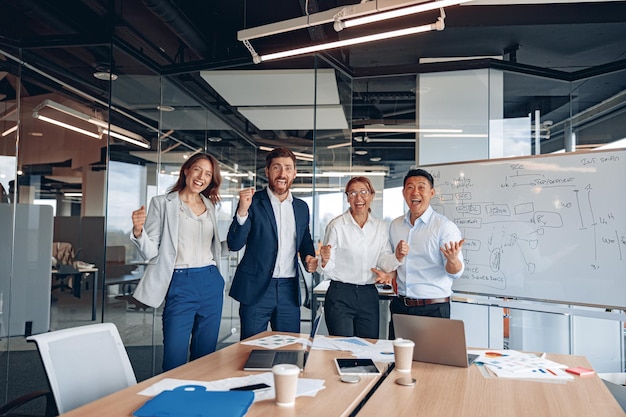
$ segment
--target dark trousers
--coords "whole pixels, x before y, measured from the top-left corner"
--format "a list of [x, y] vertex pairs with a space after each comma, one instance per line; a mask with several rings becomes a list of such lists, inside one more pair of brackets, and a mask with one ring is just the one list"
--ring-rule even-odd
[[164, 346], [163, 363], [163, 372], [186, 363], [188, 358], [193, 360], [215, 351], [220, 327], [223, 303], [224, 281], [216, 266], [208, 266], [199, 268], [175, 269], [168, 291], [162, 317], [163, 325], [163, 342]]
[[299, 333], [300, 327], [299, 279], [295, 278], [274, 278], [263, 296], [257, 303], [248, 305], [244, 304], [240, 304], [239, 310], [241, 329], [241, 340], [242, 340], [267, 330], [268, 323], [270, 323], [272, 331]]
[[406, 306], [401, 298], [395, 297], [390, 304], [391, 320], [389, 324], [389, 340], [395, 339], [395, 333], [393, 325], [393, 314], [400, 314], [435, 317], [450, 318], [450, 302], [433, 304], [422, 306]]
[[330, 336], [354, 336], [379, 339], [379, 301], [378, 292], [374, 284], [368, 285], [361, 285], [349, 284], [336, 281], [331, 281], [329, 288], [325, 296], [324, 307], [325, 319]]

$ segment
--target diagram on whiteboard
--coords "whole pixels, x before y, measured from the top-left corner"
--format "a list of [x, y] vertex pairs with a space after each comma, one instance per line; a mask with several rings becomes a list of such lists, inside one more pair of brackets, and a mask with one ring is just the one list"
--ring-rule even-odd
[[[426, 167], [435, 179], [436, 194], [431, 201], [433, 208], [455, 222], [465, 238], [463, 251], [466, 267], [463, 276], [454, 282], [454, 290], [527, 298], [588, 304], [626, 306], [626, 199], [621, 181], [626, 171], [626, 152], [618, 151], [512, 159]], [[607, 286], [613, 288], [607, 297]]]

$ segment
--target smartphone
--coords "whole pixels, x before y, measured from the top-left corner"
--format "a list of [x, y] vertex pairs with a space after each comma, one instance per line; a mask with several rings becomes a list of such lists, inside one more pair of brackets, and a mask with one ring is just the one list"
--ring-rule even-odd
[[380, 371], [375, 364], [372, 359], [366, 358], [334, 358], [334, 360], [337, 370], [340, 375], [380, 375]]
[[270, 386], [264, 383], [257, 383], [259, 384], [254, 384], [238, 387], [231, 388], [230, 390], [239, 391], [255, 391], [268, 389], [271, 387]]

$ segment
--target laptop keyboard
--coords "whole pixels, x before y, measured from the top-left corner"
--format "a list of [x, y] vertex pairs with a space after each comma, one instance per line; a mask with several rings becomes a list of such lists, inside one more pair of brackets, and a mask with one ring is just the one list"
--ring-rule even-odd
[[283, 363], [296, 364], [298, 359], [299, 352], [295, 351], [276, 351], [274, 357], [273, 364], [285, 364]]

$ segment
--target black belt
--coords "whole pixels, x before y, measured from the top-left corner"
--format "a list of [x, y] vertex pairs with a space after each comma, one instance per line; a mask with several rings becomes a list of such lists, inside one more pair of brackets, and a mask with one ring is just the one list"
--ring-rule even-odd
[[339, 281], [331, 280], [330, 284], [328, 284], [332, 287], [339, 288], [341, 287], [346, 288], [356, 289], [363, 288], [370, 288], [375, 287], [375, 284], [357, 284], [347, 283]]
[[405, 306], [409, 307], [416, 306], [424, 306], [434, 304], [442, 303], [446, 303], [450, 302], [450, 297], [441, 298], [423, 299], [416, 299], [410, 298], [400, 295], [399, 294], [399, 299], [403, 302]]

